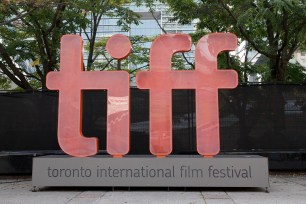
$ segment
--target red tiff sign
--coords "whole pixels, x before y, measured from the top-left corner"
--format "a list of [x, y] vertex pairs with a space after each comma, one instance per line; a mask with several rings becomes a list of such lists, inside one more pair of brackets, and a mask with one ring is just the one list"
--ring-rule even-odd
[[[172, 89], [196, 89], [196, 128], [197, 150], [200, 155], [210, 157], [219, 153], [220, 149], [218, 101], [218, 88], [235, 88], [238, 84], [238, 76], [234, 70], [217, 70], [217, 57], [220, 52], [227, 50], [235, 50], [237, 46], [237, 37], [229, 33], [214, 33], [202, 37], [197, 44], [195, 50], [195, 70], [171, 70], [171, 60], [174, 53], [190, 51], [192, 44], [191, 37], [186, 34], [168, 34], [157, 37], [152, 44], [150, 51], [150, 71], [139, 71], [136, 76], [137, 87], [141, 89], [149, 89], [150, 95], [150, 152], [160, 158], [170, 154], [172, 150]], [[47, 76], [47, 87], [52, 90], [59, 90], [58, 138], [59, 144], [63, 151], [72, 156], [81, 157], [95, 155], [98, 151], [98, 138], [87, 138], [82, 135], [82, 90], [107, 90], [107, 152], [115, 157], [121, 157], [128, 153], [130, 144], [129, 97], [129, 74], [125, 71], [84, 71], [82, 50], [83, 46], [82, 37], [75, 35], [66, 35], [61, 38], [60, 72], [50, 72]], [[113, 58], [122, 59], [127, 58], [131, 51], [131, 43], [126, 36], [118, 34], [111, 37], [107, 42], [106, 49]]]

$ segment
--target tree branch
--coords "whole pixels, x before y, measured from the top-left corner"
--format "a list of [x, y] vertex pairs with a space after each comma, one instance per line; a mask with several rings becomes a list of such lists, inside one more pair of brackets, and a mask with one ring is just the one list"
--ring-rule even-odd
[[284, 49], [288, 44], [289, 31], [288, 26], [288, 15], [287, 11], [283, 10], [283, 19], [282, 24], [284, 31], [285, 31], [284, 36], [282, 40], [282, 45], [278, 52], [282, 52]]
[[[21, 21], [26, 25], [34, 29], [34, 26], [29, 23], [30, 22], [25, 21], [25, 18], [20, 18]], [[18, 11], [14, 8], [10, 7], [11, 11], [16, 15], [18, 15]], [[28, 13], [29, 15], [32, 13]]]
[[0, 69], [2, 70], [3, 74], [4, 74], [13, 82], [17, 85], [24, 89], [26, 89], [26, 88], [16, 76], [10, 72], [4, 64], [0, 61]]
[[115, 59], [109, 59], [111, 60], [107, 60], [107, 64], [105, 64], [101, 70], [103, 71], [104, 70], [108, 67], [107, 66], [111, 65], [109, 64]]
[[27, 77], [30, 77], [35, 79], [39, 81], [41, 81], [41, 79], [40, 79], [36, 76], [28, 72], [24, 69], [23, 68], [23, 72], [26, 73]]
[[87, 40], [90, 41], [90, 37], [87, 32], [86, 29], [82, 28], [82, 30], [83, 30], [85, 35], [86, 35]]
[[38, 65], [33, 66], [35, 67], [37, 74], [41, 77], [39, 78], [43, 78], [43, 74], [40, 69]]
[[154, 11], [152, 7], [150, 5], [149, 9], [149, 13], [150, 12], [154, 20], [155, 20], [159, 27], [162, 31], [163, 33], [167, 34], [167, 32], [162, 26], [159, 21], [154, 14]]
[[144, 65], [135, 69], [134, 69], [129, 73], [133, 73], [139, 70], [149, 66], [149, 64], [145, 64], [147, 65]]
[[34, 8], [29, 11], [22, 13], [20, 13], [13, 18], [1, 23], [0, 22], [0, 26], [8, 25], [9, 24], [15, 21], [24, 17], [35, 10], [37, 8]]
[[[2, 58], [10, 68], [12, 70], [13, 74], [17, 76], [18, 77], [20, 81], [26, 89], [33, 89], [28, 82], [25, 77], [15, 65], [11, 59], [9, 55], [6, 51], [4, 46], [1, 43], [0, 46], [0, 55]], [[3, 66], [1, 66], [3, 71], [5, 71], [5, 68], [3, 67], [6, 67], [2, 62]], [[11, 78], [12, 80], [15, 78]]]
[[62, 2], [61, 0], [59, 5], [58, 3], [58, 5], [56, 11], [53, 18], [52, 23], [48, 29], [47, 29], [46, 33], [50, 33], [57, 25], [59, 23], [58, 20], [59, 22], [59, 17], [64, 10], [65, 10], [66, 6], [65, 4], [61, 4]]

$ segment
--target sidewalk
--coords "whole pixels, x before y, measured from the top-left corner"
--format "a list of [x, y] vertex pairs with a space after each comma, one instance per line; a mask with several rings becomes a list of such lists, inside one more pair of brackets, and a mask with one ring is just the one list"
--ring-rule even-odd
[[31, 177], [5, 176], [0, 176], [0, 204], [14, 204], [21, 203], [36, 204], [55, 203], [62, 204], [66, 203], [87, 204], [95, 203], [96, 204], [104, 203], [117, 204], [152, 203], [157, 204], [175, 204], [179, 203], [186, 204], [255, 204], [292, 204], [306, 204], [306, 172], [296, 172], [292, 173], [284, 172], [272, 172], [270, 175], [270, 193], [266, 193], [264, 189], [252, 188], [186, 188], [169, 188], [169, 192], [167, 188], [145, 188], [147, 189], [139, 188], [114, 188], [114, 192], [112, 188], [44, 188], [37, 192], [32, 192]]

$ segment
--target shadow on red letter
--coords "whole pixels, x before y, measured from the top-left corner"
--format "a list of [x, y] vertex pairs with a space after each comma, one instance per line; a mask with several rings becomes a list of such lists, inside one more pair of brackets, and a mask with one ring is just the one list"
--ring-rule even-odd
[[[64, 35], [61, 40], [60, 67], [60, 71], [56, 72], [50, 72], [47, 76], [47, 87], [52, 90], [59, 90], [58, 137], [59, 144], [62, 150], [66, 153], [73, 156], [80, 157], [95, 155], [98, 150], [98, 142], [97, 138], [87, 138], [82, 135], [82, 90], [98, 90], [105, 89], [108, 91], [107, 102], [107, 152], [114, 156], [121, 156], [129, 152], [129, 74], [124, 71], [84, 71], [82, 50], [83, 48], [83, 41], [81, 37], [77, 35]], [[114, 35], [110, 40], [115, 42], [120, 40], [120, 46], [107, 46], [110, 55], [117, 59], [122, 59], [128, 56], [131, 50], [131, 45], [129, 40], [126, 36], [120, 35]]]

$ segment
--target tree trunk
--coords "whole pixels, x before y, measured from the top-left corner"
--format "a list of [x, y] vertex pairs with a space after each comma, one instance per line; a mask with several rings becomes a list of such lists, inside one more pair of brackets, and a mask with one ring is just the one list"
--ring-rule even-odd
[[43, 75], [42, 79], [41, 77], [42, 90], [48, 90], [46, 86], [46, 73], [45, 75]]
[[273, 82], [279, 81], [277, 80], [278, 72], [279, 56], [275, 57], [277, 58], [270, 58], [269, 64], [270, 74], [270, 81]]
[[117, 70], [121, 70], [121, 60], [118, 60], [117, 65]]
[[286, 81], [286, 75], [288, 64], [288, 60], [285, 58], [281, 58], [280, 61], [278, 68], [278, 72], [277, 79], [278, 81], [282, 81], [282, 82]]
[[22, 88], [26, 90], [33, 90], [33, 89], [22, 72], [14, 63], [10, 56], [7, 52], [5, 47], [1, 44], [0, 45], [0, 56], [5, 63], [0, 62], [0, 68], [5, 75], [9, 78], [17, 85]]
[[285, 82], [286, 80], [286, 74], [288, 66], [289, 61], [287, 56], [280, 57], [282, 56], [278, 55], [277, 58], [273, 59], [270, 59], [270, 64], [269, 64], [271, 76], [271, 81], [274, 82]]
[[279, 81], [286, 81], [286, 74], [288, 66], [289, 60], [291, 57], [290, 53], [288, 51], [288, 47], [286, 46], [281, 50], [280, 57], [281, 55], [279, 62], [278, 71], [278, 75], [277, 77]]
[[93, 60], [94, 44], [95, 43], [93, 39], [92, 39], [88, 42], [90, 43], [89, 48], [88, 56], [87, 61], [87, 70], [91, 70], [92, 68]]
[[248, 67], [248, 58], [249, 48], [247, 46], [248, 46], [246, 42], [246, 50], [244, 61], [244, 65], [243, 78], [244, 82], [247, 83], [248, 81], [247, 71]]

